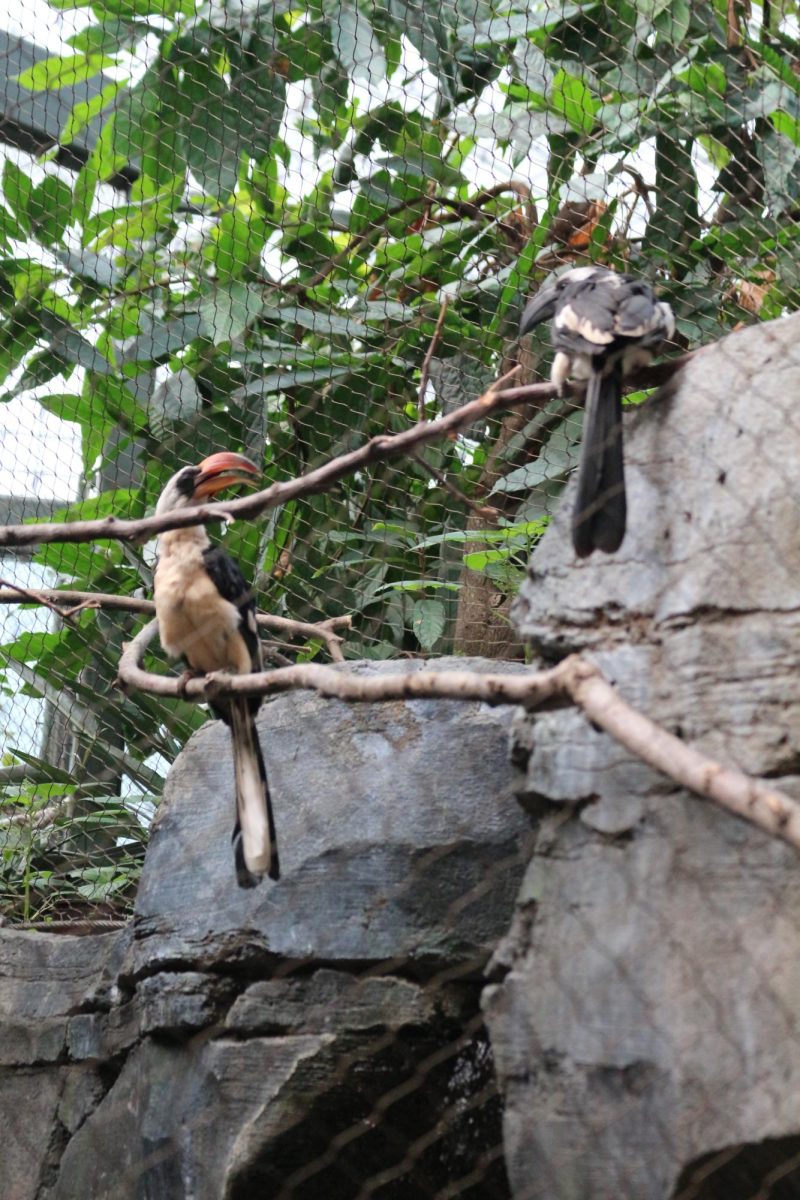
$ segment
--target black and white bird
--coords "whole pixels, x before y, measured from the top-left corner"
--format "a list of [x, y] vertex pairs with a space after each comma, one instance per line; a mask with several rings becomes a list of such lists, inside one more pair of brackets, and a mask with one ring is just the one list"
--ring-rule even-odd
[[649, 363], [660, 344], [674, 335], [674, 317], [669, 304], [659, 301], [648, 282], [597, 265], [570, 269], [534, 296], [523, 311], [520, 327], [522, 336], [543, 320], [552, 319], [551, 340], [556, 350], [550, 378], [561, 390], [568, 377], [588, 380], [576, 502], [571, 523], [575, 553], [582, 558], [599, 549], [613, 554], [623, 542], [626, 525], [626, 506], [622, 427], [622, 386], [625, 375]]
[[[237, 563], [223, 551], [212, 546], [203, 525], [162, 532], [158, 538], [158, 559], [154, 579], [154, 595], [161, 644], [170, 656], [183, 659], [194, 672], [248, 673], [262, 669], [254, 598]], [[210, 706], [215, 715], [227, 723], [231, 731], [237, 808], [233, 837], [237, 881], [241, 887], [253, 887], [265, 873], [272, 879], [279, 879], [279, 861], [270, 795], [255, 720], [261, 697], [218, 698]], [[196, 466], [185, 466], [168, 480], [156, 507], [157, 515], [197, 504], [231, 484], [251, 481], [260, 470], [243, 455], [225, 452], [214, 454]]]

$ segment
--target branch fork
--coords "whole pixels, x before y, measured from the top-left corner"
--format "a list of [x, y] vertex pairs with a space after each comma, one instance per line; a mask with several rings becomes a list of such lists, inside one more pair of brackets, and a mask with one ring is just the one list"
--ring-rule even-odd
[[[687, 745], [625, 701], [593, 661], [574, 653], [552, 668], [516, 674], [498, 674], [453, 670], [412, 672], [366, 677], [333, 667], [308, 662], [261, 673], [223, 677], [220, 673], [187, 681], [184, 693], [188, 699], [205, 700], [225, 695], [265, 695], [303, 688], [347, 702], [383, 702], [417, 698], [479, 701], [492, 705], [520, 705], [529, 710], [569, 700], [632, 755], [688, 790], [706, 798], [800, 850], [800, 804], [786, 794], [757, 779], [719, 763]], [[149, 622], [123, 650], [118, 672], [123, 687], [138, 688], [160, 696], [176, 696], [179, 680], [146, 672], [142, 667], [145, 650], [158, 631], [156, 620]]]

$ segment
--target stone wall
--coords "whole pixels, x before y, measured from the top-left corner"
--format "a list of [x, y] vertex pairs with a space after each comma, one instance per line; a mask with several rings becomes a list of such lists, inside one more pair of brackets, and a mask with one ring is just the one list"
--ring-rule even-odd
[[[145, 865], [134, 920], [123, 932], [77, 938], [0, 929], [0, 1117], [6, 1147], [0, 1155], [0, 1196], [5, 1200], [246, 1200], [250, 1197], [355, 1198], [370, 1180], [376, 1196], [426, 1197], [464, 1177], [475, 1200], [509, 1195], [502, 1155], [500, 1104], [479, 1005], [483, 967], [507, 925], [532, 844], [531, 822], [514, 798], [507, 750], [510, 713], [476, 704], [413, 702], [350, 707], [297, 693], [264, 704], [259, 721], [281, 842], [282, 880], [244, 893], [235, 886], [231, 848], [232, 778], [228, 731], [210, 722], [193, 737], [172, 769]], [[493, 668], [497, 665], [458, 659], [444, 666]], [[346, 669], [396, 671], [396, 663]]]
[[[531, 1200], [667, 1200], [671, 1197], [790, 1200], [800, 1189], [800, 863], [794, 850], [654, 775], [572, 709], [519, 719], [514, 727], [521, 796], [533, 813], [545, 812], [511, 929], [494, 958], [498, 981], [483, 999], [505, 1105], [506, 1158], [513, 1195]], [[623, 695], [673, 732], [717, 757], [800, 795], [800, 480], [800, 316], [740, 332], [701, 354], [659, 398], [632, 415], [625, 432], [630, 529], [618, 554], [575, 562], [568, 533], [569, 496], [533, 560], [515, 612], [521, 631], [547, 662], [571, 650], [589, 650]], [[758, 1190], [772, 1174], [775, 1190]]]

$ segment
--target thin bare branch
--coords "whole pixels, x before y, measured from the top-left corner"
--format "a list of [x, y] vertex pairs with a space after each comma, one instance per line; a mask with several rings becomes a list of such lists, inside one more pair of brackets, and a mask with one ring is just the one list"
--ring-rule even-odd
[[[409, 454], [420, 445], [435, 441], [456, 432], [462, 427], [502, 409], [515, 407], [533, 400], [545, 402], [558, 394], [550, 382], [507, 388], [491, 387], [480, 397], [435, 420], [419, 423], [397, 434], [377, 436], [358, 448], [293, 479], [278, 482], [260, 492], [224, 503], [213, 503], [134, 520], [123, 520], [111, 516], [87, 521], [0, 526], [0, 547], [35, 545], [45, 543], [73, 543], [106, 539], [144, 541], [166, 530], [213, 522], [255, 518], [265, 511], [299, 497], [323, 492], [341, 479], [377, 461], [386, 461]], [[693, 356], [689, 354], [644, 369], [629, 379], [629, 385], [635, 389], [659, 386], [674, 375]], [[583, 394], [584, 384], [569, 384], [564, 394], [579, 396]]]
[[446, 294], [442, 300], [439, 313], [433, 335], [429, 344], [422, 364], [418, 394], [418, 419], [420, 423], [426, 421], [425, 408], [425, 394], [428, 386], [431, 362], [438, 346], [446, 317], [449, 302], [449, 298]]
[[[155, 603], [149, 599], [111, 594], [85, 592], [63, 589], [38, 589], [34, 592], [10, 583], [0, 589], [0, 604], [19, 603], [39, 604], [50, 608], [59, 615], [63, 615], [57, 603], [62, 602], [77, 606], [67, 610], [68, 614], [85, 607], [125, 611], [155, 615]], [[291, 636], [301, 637], [307, 640], [323, 640], [332, 660], [336, 662], [345, 660], [340, 648], [343, 638], [336, 634], [336, 629], [352, 629], [352, 617], [348, 615], [337, 616], [317, 623], [303, 622], [272, 614], [258, 613], [257, 621], [260, 626]]]
[[91, 602], [88, 597], [77, 604], [71, 604], [69, 608], [63, 609], [59, 607], [47, 590], [34, 590], [23, 587], [0, 577], [0, 589], [11, 592], [13, 599], [17, 602], [28, 602], [37, 604], [48, 608], [60, 619], [72, 623], [76, 611], [85, 607]]
[[485, 505], [467, 496], [464, 492], [448, 479], [446, 474], [427, 462], [421, 454], [415, 452], [410, 456], [415, 461], [452, 496], [460, 503], [478, 515], [488, 520], [495, 520], [502, 515], [500, 510], [491, 506]]
[[40, 830], [52, 825], [55, 820], [64, 813], [74, 801], [74, 797], [70, 795], [58, 799], [57, 801], [38, 810], [25, 809], [4, 817], [0, 819], [0, 828], [6, 828], [16, 826], [28, 827], [32, 830]]
[[713, 800], [719, 805], [800, 849], [800, 804], [784, 793], [735, 769], [723, 766], [674, 736], [623, 700], [594, 664], [577, 658], [574, 669], [567, 679], [567, 690], [575, 702], [593, 722], [602, 728], [641, 760], [689, 790]]
[[323, 640], [332, 661], [343, 662], [344, 657], [340, 647], [344, 639], [335, 633], [336, 628], [352, 629], [352, 617], [348, 614], [327, 619], [317, 623], [309, 623], [269, 614], [259, 614], [257, 619], [260, 624], [290, 636], [302, 637], [308, 640]]
[[679, 784], [743, 818], [800, 851], [800, 805], [788, 795], [760, 781], [717, 762], [679, 740], [622, 699], [596, 665], [578, 655], [569, 656], [553, 668], [523, 673], [497, 674], [446, 670], [366, 676], [312, 663], [244, 676], [215, 675], [186, 680], [154, 675], [141, 669], [145, 649], [157, 632], [157, 622], [151, 622], [124, 648], [119, 669], [120, 684], [164, 696], [184, 695], [195, 700], [209, 700], [224, 694], [266, 695], [302, 688], [348, 702], [380, 702], [414, 698], [476, 700], [492, 705], [522, 705], [530, 710], [550, 701], [567, 698], [628, 751]]
[[53, 607], [61, 615], [58, 605], [63, 602], [71, 606], [80, 605], [92, 605], [98, 608], [148, 614], [156, 612], [153, 601], [137, 597], [69, 590], [39, 588], [34, 592], [27, 589], [21, 589], [12, 583], [0, 588], [0, 604], [38, 604]]

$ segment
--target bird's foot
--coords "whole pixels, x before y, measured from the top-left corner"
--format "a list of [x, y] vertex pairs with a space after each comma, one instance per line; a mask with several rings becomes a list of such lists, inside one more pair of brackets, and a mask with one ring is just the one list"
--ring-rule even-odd
[[212, 700], [228, 687], [232, 678], [231, 673], [221, 670], [210, 672], [206, 675], [206, 698]]
[[187, 667], [177, 679], [177, 684], [178, 696], [182, 698], [186, 697], [187, 686], [190, 681], [202, 677], [203, 673]]

